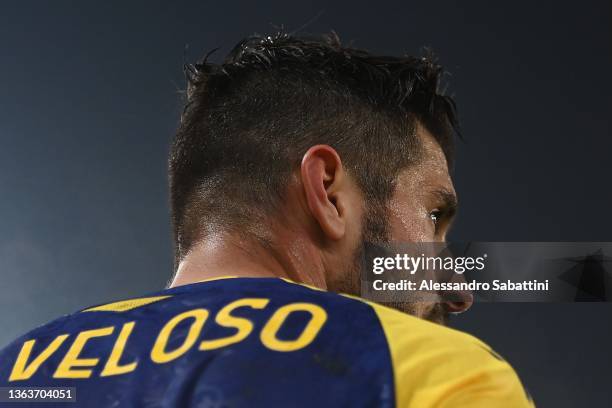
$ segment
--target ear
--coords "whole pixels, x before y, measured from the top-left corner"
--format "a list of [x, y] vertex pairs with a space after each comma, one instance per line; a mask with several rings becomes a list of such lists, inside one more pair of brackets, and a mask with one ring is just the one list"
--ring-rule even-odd
[[347, 176], [343, 168], [341, 160], [337, 152], [331, 147], [327, 145], [315, 145], [308, 150], [303, 157], [301, 165], [301, 177], [306, 200], [309, 210], [323, 232], [329, 239], [338, 240], [345, 236], [346, 230], [345, 208], [349, 204], [345, 202], [347, 198], [343, 193], [343, 189], [347, 189]]

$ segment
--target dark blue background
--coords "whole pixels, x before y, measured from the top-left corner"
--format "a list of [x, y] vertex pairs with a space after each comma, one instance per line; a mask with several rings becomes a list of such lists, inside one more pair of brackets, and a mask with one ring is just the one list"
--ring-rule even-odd
[[[189, 43], [188, 60], [193, 60], [213, 48], [221, 46], [220, 56], [242, 37], [283, 25], [291, 32], [319, 16], [302, 31], [315, 33], [332, 29], [357, 46], [383, 53], [417, 53], [422, 46], [431, 46], [451, 73], [451, 88], [458, 102], [467, 142], [461, 146], [455, 179], [461, 202], [460, 215], [451, 238], [459, 240], [518, 241], [609, 241], [611, 192], [610, 125], [612, 53], [611, 12], [609, 2], [415, 2], [362, 2], [345, 0], [333, 3], [313, 2], [87, 2], [3, 2], [0, 14], [0, 345], [50, 318], [90, 305], [162, 288], [171, 274], [172, 257], [166, 188], [166, 153], [180, 113], [184, 48]], [[606, 304], [482, 304], [456, 320], [455, 325], [479, 335], [512, 362], [540, 406], [602, 406], [609, 401], [612, 305]]]

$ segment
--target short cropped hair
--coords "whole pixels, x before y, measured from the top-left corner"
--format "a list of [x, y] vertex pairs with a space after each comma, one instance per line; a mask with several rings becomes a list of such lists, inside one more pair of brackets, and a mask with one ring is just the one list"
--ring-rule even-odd
[[305, 152], [315, 144], [327, 144], [338, 152], [348, 173], [355, 179], [367, 202], [384, 203], [392, 196], [396, 177], [401, 170], [420, 159], [420, 144], [416, 136], [417, 121], [426, 127], [436, 138], [451, 163], [453, 136], [458, 127], [455, 104], [452, 98], [439, 91], [443, 70], [432, 57], [380, 56], [361, 50], [343, 46], [335, 33], [315, 38], [293, 36], [280, 33], [269, 36], [252, 36], [238, 43], [221, 64], [209, 63], [206, 57], [198, 63], [186, 65], [187, 97], [180, 125], [171, 148], [169, 160], [170, 199], [177, 261], [197, 242], [208, 234], [220, 231], [234, 231], [249, 233], [265, 230], [267, 219], [281, 206], [290, 175], [298, 168]]

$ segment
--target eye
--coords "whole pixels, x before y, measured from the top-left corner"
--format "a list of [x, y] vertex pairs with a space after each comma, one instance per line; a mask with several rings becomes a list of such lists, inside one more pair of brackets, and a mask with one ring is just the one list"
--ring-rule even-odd
[[442, 216], [442, 212], [439, 210], [435, 210], [431, 212], [430, 212], [429, 216], [435, 226], [437, 226], [438, 222], [441, 220]]

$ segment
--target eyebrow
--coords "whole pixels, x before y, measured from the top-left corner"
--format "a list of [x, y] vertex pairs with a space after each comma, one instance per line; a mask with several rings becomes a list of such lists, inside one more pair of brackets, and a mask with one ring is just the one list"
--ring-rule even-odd
[[444, 188], [440, 188], [433, 191], [433, 195], [441, 202], [441, 208], [440, 208], [446, 217], [451, 218], [455, 215], [457, 210], [458, 204], [457, 196], [453, 192], [449, 190]]

